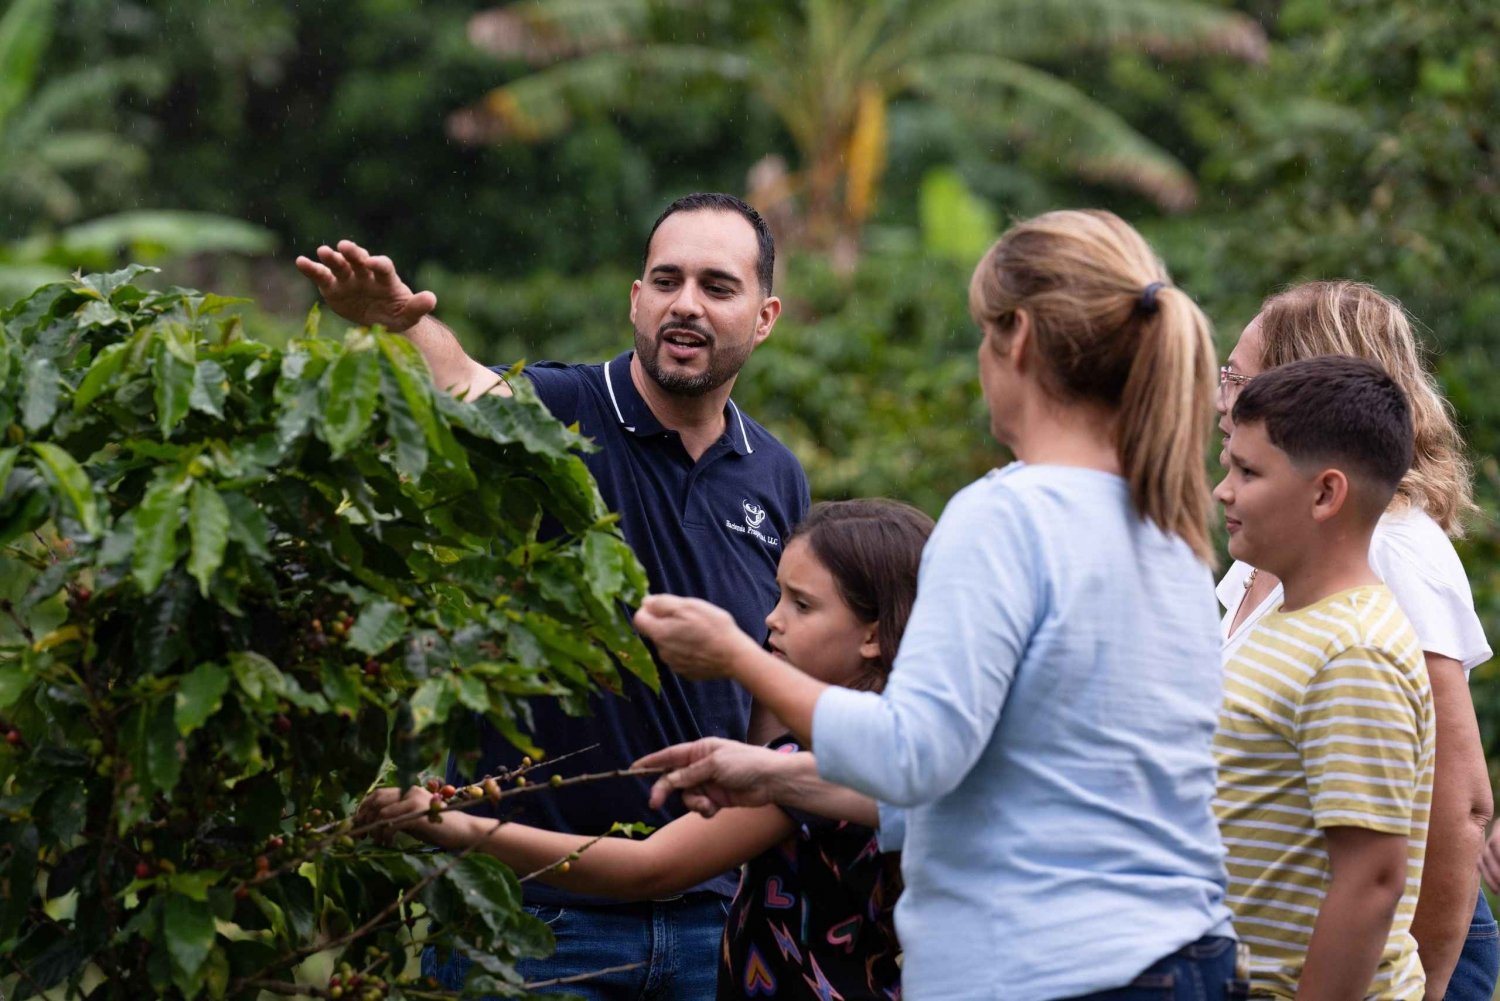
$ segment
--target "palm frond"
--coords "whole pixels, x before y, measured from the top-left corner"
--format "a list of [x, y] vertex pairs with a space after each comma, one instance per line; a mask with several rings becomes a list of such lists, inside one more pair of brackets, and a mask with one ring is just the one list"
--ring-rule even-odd
[[61, 256], [69, 258], [95, 254], [114, 254], [126, 249], [135, 257], [211, 252], [262, 254], [273, 252], [277, 244], [276, 236], [268, 230], [248, 222], [215, 214], [168, 210], [140, 210], [105, 216], [69, 227], [55, 236]]
[[71, 130], [46, 135], [31, 148], [31, 155], [55, 171], [63, 172], [87, 169], [107, 165], [116, 170], [134, 172], [143, 169], [147, 161], [145, 152], [137, 145], [116, 134], [100, 130]]
[[1033, 155], [1053, 158], [1071, 172], [1090, 180], [1123, 185], [1141, 192], [1169, 211], [1181, 211], [1193, 206], [1197, 187], [1184, 166], [1114, 112], [1058, 78], [1020, 63], [996, 58], [962, 55], [912, 64], [907, 68], [911, 85], [926, 96], [953, 109], [976, 134], [988, 136], [995, 144], [1016, 143]]
[[11, 161], [0, 176], [0, 204], [9, 203], [29, 208], [40, 206], [42, 212], [50, 221], [62, 221], [76, 216], [81, 208], [81, 202], [73, 187], [57, 172], [36, 158], [32, 157], [17, 162]]
[[54, 0], [12, 0], [0, 20], [0, 126], [4, 123], [22, 102], [34, 85], [41, 57], [51, 37]]
[[107, 106], [124, 90], [134, 90], [150, 96], [158, 94], [168, 83], [168, 74], [163, 66], [147, 58], [130, 58], [109, 61], [48, 80], [29, 99], [19, 113], [17, 121], [24, 119], [43, 122], [48, 127], [54, 127], [63, 119]]
[[507, 140], [538, 141], [558, 134], [570, 125], [575, 107], [611, 109], [627, 106], [641, 95], [642, 88], [677, 85], [708, 78], [744, 81], [750, 64], [745, 56], [709, 47], [669, 45], [648, 45], [580, 57], [531, 74], [489, 92], [480, 103], [455, 113], [448, 120], [449, 135], [458, 141], [474, 143]]
[[954, 51], [989, 54], [1016, 60], [1046, 60], [1075, 54], [1081, 48], [1127, 47], [1167, 58], [1204, 54], [1224, 55], [1252, 62], [1265, 62], [1268, 43], [1263, 29], [1250, 17], [1196, 0], [942, 0], [929, 6], [887, 56], [891, 58], [933, 57]]

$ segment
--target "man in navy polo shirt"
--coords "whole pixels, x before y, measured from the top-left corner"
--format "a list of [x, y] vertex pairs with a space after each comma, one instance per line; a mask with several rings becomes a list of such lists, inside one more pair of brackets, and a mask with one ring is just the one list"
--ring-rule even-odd
[[[782, 303], [771, 294], [774, 247], [769, 229], [752, 207], [727, 194], [694, 194], [668, 205], [649, 235], [641, 276], [630, 288], [634, 348], [601, 365], [542, 363], [524, 369], [546, 407], [601, 446], [584, 458], [656, 591], [702, 597], [730, 611], [743, 631], [759, 637], [779, 592], [774, 578], [784, 539], [807, 511], [808, 486], [797, 459], [729, 398], [737, 372], [777, 321]], [[564, 977], [635, 963], [641, 967], [569, 986], [568, 991], [601, 998], [705, 998], [714, 995], [719, 937], [735, 880], [729, 873], [673, 899], [626, 906], [529, 883], [525, 900], [558, 936], [553, 958], [521, 967], [528, 981]], [[650, 751], [707, 735], [745, 739], [749, 712], [748, 696], [730, 681], [690, 682], [664, 670], [660, 697], [627, 677], [623, 697], [596, 696], [590, 718], [569, 718], [549, 699], [535, 704], [536, 739], [554, 754], [598, 744], [571, 764], [578, 772], [621, 768]], [[430, 315], [437, 302], [432, 292], [414, 293], [399, 279], [391, 262], [344, 240], [296, 262], [335, 312], [352, 322], [403, 332], [422, 352], [438, 384], [468, 396], [509, 391], [497, 372], [469, 359], [450, 330]], [[676, 815], [648, 807], [645, 780], [567, 789], [533, 801], [523, 819], [540, 826], [591, 836], [618, 820], [663, 824]], [[486, 725], [481, 774], [515, 765], [519, 754]], [[450, 987], [458, 986], [468, 963], [460, 957], [436, 974]]]

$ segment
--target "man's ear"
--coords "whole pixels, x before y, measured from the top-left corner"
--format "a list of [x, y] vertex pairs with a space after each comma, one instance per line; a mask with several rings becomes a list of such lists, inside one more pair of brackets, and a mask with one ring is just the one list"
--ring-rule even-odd
[[754, 343], [757, 346], [769, 336], [782, 310], [782, 302], [778, 297], [770, 296], [763, 301], [758, 314]]
[[859, 655], [865, 660], [876, 660], [880, 654], [880, 647], [878, 633], [878, 623], [873, 623], [868, 626], [864, 637], [859, 648]]
[[632, 284], [630, 294], [630, 312], [629, 317], [632, 324], [635, 324], [638, 297], [642, 286], [641, 280], [637, 279]]
[[1339, 469], [1330, 468], [1322, 471], [1313, 480], [1314, 493], [1312, 511], [1313, 521], [1324, 522], [1337, 516], [1350, 500], [1350, 483], [1346, 474]]

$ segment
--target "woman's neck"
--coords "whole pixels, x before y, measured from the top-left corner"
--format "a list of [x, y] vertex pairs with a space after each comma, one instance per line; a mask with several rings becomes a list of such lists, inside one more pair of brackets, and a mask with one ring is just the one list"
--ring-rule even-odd
[[1009, 445], [1017, 458], [1027, 463], [1080, 467], [1120, 475], [1122, 470], [1117, 439], [1117, 414], [1112, 409], [1088, 404], [1062, 405], [1050, 402], [1034, 406], [1010, 436]]

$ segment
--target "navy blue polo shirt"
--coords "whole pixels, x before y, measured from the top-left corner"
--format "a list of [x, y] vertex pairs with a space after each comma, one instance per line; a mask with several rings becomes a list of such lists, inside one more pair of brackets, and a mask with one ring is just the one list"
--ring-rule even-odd
[[[583, 458], [610, 509], [619, 514], [622, 533], [646, 570], [652, 592], [700, 597], [730, 612], [742, 630], [759, 640], [766, 634], [764, 619], [777, 602], [776, 570], [785, 539], [805, 515], [811, 499], [803, 469], [789, 450], [730, 401], [725, 408], [726, 432], [694, 462], [676, 432], [663, 428], [636, 389], [630, 375], [631, 350], [606, 363], [581, 365], [542, 362], [524, 368], [542, 402], [561, 422], [574, 423], [600, 447]], [[619, 696], [602, 693], [592, 697], [590, 717], [567, 717], [553, 698], [532, 699], [535, 741], [553, 756], [598, 743], [598, 747], [559, 766], [568, 774], [617, 769], [662, 746], [709, 736], [745, 739], [750, 697], [731, 681], [688, 682], [662, 667], [660, 696], [627, 674]], [[647, 805], [649, 780], [617, 779], [518, 798], [508, 817], [544, 828], [585, 835], [599, 834], [617, 821], [664, 825], [681, 811], [651, 811]], [[521, 755], [497, 732], [485, 723], [479, 775], [515, 766]], [[529, 903], [578, 904], [591, 899], [531, 882], [525, 886]], [[728, 873], [702, 886], [732, 897], [736, 881]], [[450, 761], [450, 778], [460, 778]]]

